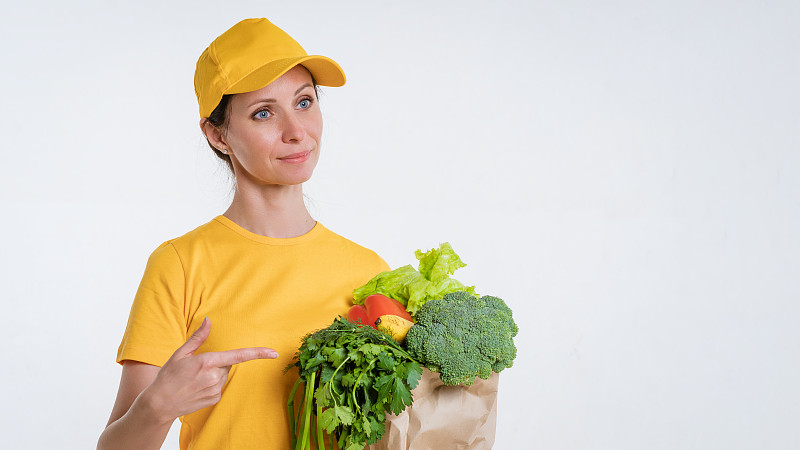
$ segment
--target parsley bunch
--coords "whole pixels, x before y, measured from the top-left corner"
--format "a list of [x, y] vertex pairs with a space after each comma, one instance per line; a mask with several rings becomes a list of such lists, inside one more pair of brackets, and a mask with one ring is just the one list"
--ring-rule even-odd
[[[300, 375], [289, 396], [288, 409], [293, 450], [312, 450], [312, 440], [316, 449], [325, 449], [324, 434], [328, 434], [329, 448], [333, 450], [335, 437], [339, 448], [346, 450], [362, 450], [366, 445], [377, 442], [385, 432], [384, 424], [386, 413], [399, 414], [414, 401], [410, 391], [418, 385], [422, 372], [420, 364], [389, 336], [368, 326], [360, 326], [339, 317], [329, 327], [310, 334], [304, 338], [293, 363], [286, 370], [297, 367]], [[305, 385], [302, 403], [295, 414], [294, 397], [301, 382]]]

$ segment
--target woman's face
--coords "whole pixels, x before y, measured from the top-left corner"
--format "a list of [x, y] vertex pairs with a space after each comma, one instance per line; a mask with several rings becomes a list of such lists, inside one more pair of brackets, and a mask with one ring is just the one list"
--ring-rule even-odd
[[261, 185], [295, 185], [305, 182], [310, 178], [318, 160], [322, 130], [322, 118], [311, 76], [307, 69], [298, 65], [262, 89], [232, 96], [229, 106], [229, 120], [224, 139], [228, 153], [231, 157], [238, 185], [250, 184]]

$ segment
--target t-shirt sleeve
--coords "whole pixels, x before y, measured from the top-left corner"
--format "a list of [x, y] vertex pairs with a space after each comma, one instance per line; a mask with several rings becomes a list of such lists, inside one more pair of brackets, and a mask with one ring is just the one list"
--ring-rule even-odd
[[187, 329], [185, 314], [185, 274], [180, 258], [174, 246], [168, 241], [160, 246], [150, 255], [140, 284], [133, 302], [125, 332], [117, 354], [117, 362], [121, 363], [125, 360], [132, 360], [162, 367], [175, 350], [186, 341]]
[[390, 267], [383, 258], [373, 251], [368, 249], [363, 249], [356, 257], [356, 261], [353, 267], [357, 267], [358, 269], [354, 271], [353, 285], [355, 289], [361, 287], [378, 274], [385, 271], [389, 271]]
[[390, 266], [379, 256], [378, 257], [378, 269], [376, 273], [376, 276], [378, 272], [379, 273], [390, 270]]

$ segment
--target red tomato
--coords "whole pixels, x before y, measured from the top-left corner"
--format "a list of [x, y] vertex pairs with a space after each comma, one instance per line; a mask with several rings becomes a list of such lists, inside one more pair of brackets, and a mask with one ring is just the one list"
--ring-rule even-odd
[[410, 321], [414, 321], [406, 310], [404, 306], [398, 301], [381, 294], [373, 294], [365, 299], [364, 304], [369, 322], [366, 323], [374, 324], [375, 320], [379, 317], [386, 314], [390, 314], [398, 316]]
[[346, 316], [346, 319], [354, 323], [360, 323], [364, 325], [369, 325], [374, 327], [374, 320], [370, 323], [365, 307], [361, 305], [355, 305], [351, 307]]

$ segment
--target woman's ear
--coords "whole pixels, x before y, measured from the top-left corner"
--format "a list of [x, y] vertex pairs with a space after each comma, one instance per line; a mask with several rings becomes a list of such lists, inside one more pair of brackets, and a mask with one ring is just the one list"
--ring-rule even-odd
[[224, 154], [230, 154], [230, 149], [225, 140], [224, 134], [220, 128], [213, 125], [207, 118], [202, 118], [199, 123], [201, 130], [211, 145]]

